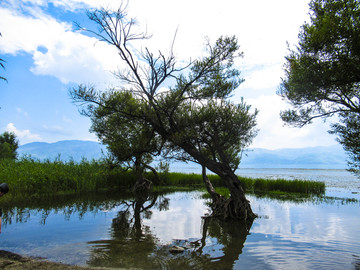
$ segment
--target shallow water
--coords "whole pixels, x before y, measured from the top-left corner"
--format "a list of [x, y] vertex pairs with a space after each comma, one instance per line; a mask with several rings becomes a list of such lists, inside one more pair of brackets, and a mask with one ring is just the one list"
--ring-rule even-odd
[[[346, 170], [342, 169], [313, 169], [291, 168], [239, 168], [235, 173], [240, 176], [254, 178], [277, 179], [281, 178], [282, 179], [292, 180], [296, 179], [303, 180], [320, 181], [325, 183], [328, 190], [335, 190], [340, 189], [342, 193], [347, 191], [354, 192], [360, 192], [360, 178]], [[185, 173], [196, 173], [201, 174], [201, 167], [195, 164], [185, 164], [181, 163], [181, 167], [180, 165], [171, 168], [175, 171]]]
[[257, 178], [276, 179], [280, 178], [292, 180], [295, 179], [317, 181], [321, 181], [326, 183], [326, 187], [337, 188], [342, 188], [350, 190], [352, 189], [360, 191], [360, 179], [353, 174], [346, 170], [336, 169], [276, 169], [274, 168], [260, 169], [242, 168], [244, 169], [239, 169], [235, 172], [241, 176], [248, 177]]
[[[355, 265], [360, 263], [360, 206], [358, 200], [328, 199], [289, 201], [257, 197], [253, 195], [247, 195], [253, 209], [259, 216], [253, 223], [246, 226], [240, 222], [226, 223], [200, 218], [209, 212], [205, 201], [199, 191], [164, 194], [150, 198], [147, 202], [133, 201], [129, 196], [99, 195], [82, 198], [63, 197], [47, 202], [28, 202], [4, 209], [3, 226], [0, 238], [0, 248], [25, 255], [45, 257], [49, 260], [72, 264], [109, 267], [116, 267], [148, 269], [307, 269], [355, 269]], [[169, 252], [169, 248], [174, 245], [186, 247], [184, 253], [174, 254]]]

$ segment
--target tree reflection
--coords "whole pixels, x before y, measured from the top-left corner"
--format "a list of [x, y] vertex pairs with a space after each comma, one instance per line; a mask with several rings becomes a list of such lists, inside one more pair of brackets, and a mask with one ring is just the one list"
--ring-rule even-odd
[[91, 212], [95, 214], [99, 212], [103, 212], [104, 210], [111, 209], [120, 204], [120, 202], [131, 198], [131, 194], [128, 194], [116, 192], [116, 193], [111, 192], [109, 193], [91, 193], [71, 195], [63, 195], [34, 198], [25, 198], [14, 201], [2, 203], [3, 210], [3, 224], [22, 223], [30, 222], [31, 216], [40, 216], [40, 223], [45, 225], [48, 217], [53, 213], [60, 213], [64, 215], [65, 220], [70, 220], [70, 218], [74, 213], [81, 220], [86, 213]]
[[[238, 260], [243, 248], [253, 222], [235, 221], [226, 221], [210, 218], [204, 218], [203, 223], [201, 245], [194, 251], [200, 255], [210, 255], [212, 268], [219, 269], [232, 269], [236, 260]], [[211, 241], [207, 240], [212, 237]], [[211, 252], [207, 251], [211, 249]]]
[[[204, 218], [202, 224], [202, 238], [192, 241], [187, 239], [181, 240], [175, 240], [170, 244], [163, 244], [159, 242], [155, 235], [151, 232], [150, 227], [142, 225], [142, 219], [147, 218], [151, 218], [151, 209], [155, 207], [160, 210], [168, 210], [168, 206], [169, 200], [162, 196], [145, 199], [141, 198], [126, 203], [126, 207], [122, 210], [118, 212], [117, 217], [113, 219], [111, 229], [111, 239], [107, 240], [103, 240], [88, 242], [91, 252], [91, 256], [87, 263], [91, 266], [96, 267], [130, 268], [153, 269], [181, 269], [185, 268], [190, 269], [232, 269], [235, 262], [241, 253], [252, 223], [246, 223], [239, 221], [231, 221], [227, 222], [212, 218]], [[180, 246], [185, 248], [182, 253], [174, 254], [170, 253], [170, 248], [174, 245]]]
[[91, 248], [91, 256], [87, 264], [92, 266], [111, 267], [137, 265], [139, 261], [146, 265], [151, 262], [151, 254], [157, 249], [157, 239], [151, 232], [149, 227], [142, 224], [142, 218], [151, 218], [152, 213], [151, 208], [156, 207], [160, 210], [168, 210], [169, 203], [169, 199], [163, 196], [153, 194], [148, 196], [139, 196], [132, 200], [122, 202], [123, 208], [112, 221], [110, 237], [110, 240], [101, 240], [88, 242]]

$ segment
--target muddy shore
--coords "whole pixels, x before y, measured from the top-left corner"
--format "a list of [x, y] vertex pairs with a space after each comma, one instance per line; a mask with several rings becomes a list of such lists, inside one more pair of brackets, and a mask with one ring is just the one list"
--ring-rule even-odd
[[113, 268], [106, 268], [86, 267], [70, 265], [63, 264], [54, 262], [50, 262], [42, 259], [32, 258], [23, 256], [4, 250], [0, 250], [0, 269], [11, 270], [30, 270], [28, 269], [37, 270], [94, 270], [115, 269]]

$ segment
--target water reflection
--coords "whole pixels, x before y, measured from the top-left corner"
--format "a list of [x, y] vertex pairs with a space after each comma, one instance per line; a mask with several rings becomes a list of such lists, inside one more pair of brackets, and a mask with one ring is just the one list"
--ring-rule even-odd
[[15, 223], [25, 223], [30, 221], [32, 216], [40, 216], [39, 222], [45, 226], [47, 218], [51, 215], [58, 214], [62, 215], [68, 222], [71, 216], [76, 215], [79, 219], [83, 218], [85, 214], [91, 212], [95, 214], [111, 209], [132, 197], [131, 193], [120, 193], [92, 193], [72, 195], [51, 196], [39, 198], [26, 198], [19, 200], [18, 198], [16, 201], [1, 203], [4, 210], [3, 217], [3, 224], [5, 225]]
[[[145, 211], [146, 207], [141, 207], [136, 201], [131, 207], [119, 212], [117, 216], [113, 219], [111, 229], [111, 239], [102, 240], [89, 242], [91, 250], [90, 259], [86, 262], [92, 266], [97, 267], [130, 268], [153, 269], [232, 269], [235, 262], [242, 252], [250, 228], [252, 224], [240, 222], [223, 222], [215, 219], [207, 218], [203, 219], [202, 226], [199, 230], [201, 233], [201, 237], [197, 239], [173, 239], [172, 243], [164, 244], [152, 232], [150, 226], [143, 226], [141, 220], [139, 213], [136, 213], [137, 209], [142, 209]], [[175, 245], [185, 249], [178, 254], [171, 254], [170, 249]], [[158, 206], [169, 201], [162, 198]]]
[[151, 218], [151, 209], [154, 207], [161, 211], [168, 209], [168, 203], [169, 199], [164, 196], [153, 195], [146, 197], [138, 197], [134, 200], [124, 201], [121, 203], [123, 207], [112, 221], [109, 239], [93, 241], [88, 241], [91, 251], [90, 259], [86, 262], [91, 266], [112, 267], [119, 267], [132, 266], [140, 264], [143, 267], [148, 265], [147, 259], [156, 248], [156, 238], [151, 232], [148, 226], [142, 226], [142, 218]]
[[[21, 201], [14, 204], [3, 205], [4, 212], [3, 221], [4, 225], [3, 232], [0, 236], [0, 248], [25, 255], [46, 257], [51, 260], [67, 263], [103, 267], [151, 269], [253, 269], [303, 268], [312, 269], [353, 269], [359, 265], [360, 243], [360, 230], [359, 201], [345, 198], [317, 198], [307, 197], [294, 200], [254, 195], [249, 195], [253, 210], [261, 216], [251, 224], [243, 224], [239, 222], [222, 222], [218, 220], [201, 218], [209, 211], [200, 191], [154, 194], [148, 197], [134, 198], [129, 194], [88, 194], [80, 196], [63, 196], [47, 200]], [[186, 248], [181, 253], [173, 254], [169, 249], [174, 246]]]

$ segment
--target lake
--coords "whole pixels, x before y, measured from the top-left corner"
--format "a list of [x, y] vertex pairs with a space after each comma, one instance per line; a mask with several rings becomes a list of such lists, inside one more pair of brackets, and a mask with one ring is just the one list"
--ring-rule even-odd
[[[360, 209], [359, 180], [355, 178], [351, 183], [351, 189], [330, 178], [326, 183], [329, 187], [325, 198], [301, 198], [290, 200], [247, 195], [253, 209], [259, 216], [252, 224], [243, 224], [239, 221], [226, 223], [215, 220], [201, 218], [209, 212], [207, 205], [208, 200], [204, 199], [201, 191], [162, 193], [153, 196], [144, 201], [134, 200], [130, 194], [91, 194], [79, 196], [65, 196], [39, 201], [24, 201], [4, 208], [2, 232], [0, 236], [0, 248], [24, 255], [47, 258], [49, 260], [71, 264], [121, 268], [156, 269], [323, 269], [358, 269], [360, 265]], [[181, 253], [171, 254], [170, 249], [174, 245], [187, 248]]]

